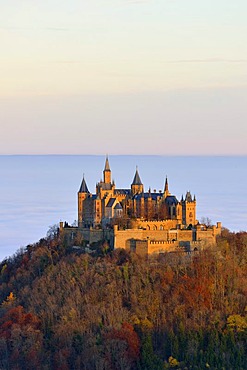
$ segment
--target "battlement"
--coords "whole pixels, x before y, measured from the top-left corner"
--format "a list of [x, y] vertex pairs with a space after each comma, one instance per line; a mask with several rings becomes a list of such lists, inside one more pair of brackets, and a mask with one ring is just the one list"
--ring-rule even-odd
[[151, 245], [167, 245], [176, 244], [176, 241], [170, 240], [150, 240], [147, 242]]

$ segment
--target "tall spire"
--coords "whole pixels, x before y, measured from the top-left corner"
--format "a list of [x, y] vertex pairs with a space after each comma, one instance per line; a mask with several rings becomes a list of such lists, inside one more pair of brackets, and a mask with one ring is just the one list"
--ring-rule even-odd
[[165, 198], [170, 195], [168, 184], [168, 179], [166, 175], [165, 185], [164, 190], [164, 196]]
[[110, 171], [110, 167], [109, 162], [108, 155], [106, 155], [106, 158], [104, 171]]
[[135, 175], [133, 180], [132, 185], [142, 185], [142, 182], [139, 175], [138, 171], [138, 167], [136, 165], [136, 170]]
[[165, 186], [165, 191], [169, 192], [167, 191], [169, 191], [168, 186], [168, 180], [166, 175]]
[[104, 172], [103, 170], [104, 183], [111, 184], [111, 172], [109, 163], [108, 154], [106, 157]]
[[79, 193], [89, 193], [89, 191], [84, 177], [84, 173], [83, 176], [83, 177], [81, 185], [79, 191]]

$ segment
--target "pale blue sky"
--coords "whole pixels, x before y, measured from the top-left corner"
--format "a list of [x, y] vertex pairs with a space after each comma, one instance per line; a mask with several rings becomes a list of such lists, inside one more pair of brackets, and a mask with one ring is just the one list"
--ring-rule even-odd
[[80, 154], [243, 154], [247, 155], [247, 112], [247, 49], [246, 45], [247, 27], [247, 2], [242, 0], [186, 0], [110, 0], [70, 1], [0, 0], [0, 120], [1, 124], [0, 143], [0, 154], [47, 154], [51, 153]]

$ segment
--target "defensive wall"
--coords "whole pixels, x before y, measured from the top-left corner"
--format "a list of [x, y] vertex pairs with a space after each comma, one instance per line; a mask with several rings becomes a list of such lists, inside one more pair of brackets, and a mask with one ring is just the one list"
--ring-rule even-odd
[[[140, 227], [136, 228], [121, 230], [119, 230], [117, 225], [114, 226], [114, 248], [123, 248], [129, 250], [136, 250], [136, 252], [146, 250], [148, 254], [152, 253], [156, 253], [160, 250], [167, 252], [177, 250], [178, 247], [185, 245], [190, 245], [191, 248], [200, 247], [200, 249], [207, 245], [215, 244], [217, 236], [221, 234], [221, 224], [219, 221], [216, 225], [208, 227], [199, 224], [195, 227], [190, 229], [180, 229], [181, 225], [176, 225], [177, 229], [164, 229], [164, 225], [168, 225], [163, 221], [144, 221], [136, 224]], [[173, 221], [168, 219], [170, 225]], [[141, 244], [141, 241], [146, 242]]]
[[[118, 225], [114, 225], [114, 229], [102, 229], [70, 227], [65, 227], [61, 221], [60, 226], [60, 230], [67, 239], [67, 243], [71, 244], [79, 245], [78, 241], [85, 241], [88, 245], [107, 240], [113, 249], [121, 248], [134, 251], [139, 254], [146, 254], [170, 252], [181, 250], [181, 248], [187, 248], [187, 250], [191, 250], [195, 248], [202, 249], [206, 246], [215, 244], [217, 235], [221, 235], [221, 223], [219, 222], [215, 225], [209, 227], [199, 224], [192, 228], [183, 229], [180, 224], [176, 224], [176, 220], [160, 221], [145, 221], [137, 220], [135, 224], [132, 224], [132, 228], [126, 229], [119, 229]], [[176, 228], [168, 228], [172, 226], [176, 226]]]
[[68, 245], [80, 245], [83, 241], [90, 245], [103, 241], [107, 240], [112, 248], [113, 246], [113, 230], [109, 229], [100, 229], [86, 228], [82, 228], [67, 226], [62, 222], [60, 222], [60, 234], [65, 238]]

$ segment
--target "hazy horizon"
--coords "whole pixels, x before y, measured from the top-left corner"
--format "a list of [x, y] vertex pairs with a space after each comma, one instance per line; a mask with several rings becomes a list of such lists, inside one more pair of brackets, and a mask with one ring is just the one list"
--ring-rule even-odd
[[[105, 155], [74, 156], [60, 155], [44, 155], [0, 156], [0, 168], [2, 176], [0, 186], [0, 260], [6, 256], [16, 251], [18, 247], [33, 243], [45, 236], [49, 226], [57, 223], [61, 220], [71, 223], [77, 218], [77, 194], [84, 174], [89, 191], [95, 194], [95, 186], [102, 176], [105, 162]], [[127, 155], [123, 156], [109, 156], [110, 166], [117, 188], [129, 188], [135, 174], [136, 164], [146, 192], [149, 188], [158, 190], [164, 188], [165, 179], [168, 175], [169, 186], [170, 192], [179, 198], [188, 190], [197, 196], [197, 218], [208, 217], [215, 223], [220, 220], [223, 225], [233, 231], [245, 230], [247, 222], [246, 206], [247, 192], [246, 156], [237, 157], [187, 156], [148, 156]]]

